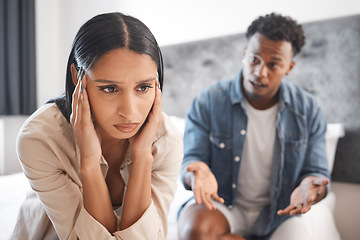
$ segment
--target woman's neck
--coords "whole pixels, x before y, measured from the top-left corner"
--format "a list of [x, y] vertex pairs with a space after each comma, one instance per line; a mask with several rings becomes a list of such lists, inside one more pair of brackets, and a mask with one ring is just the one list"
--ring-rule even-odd
[[128, 139], [107, 139], [101, 141], [102, 154], [110, 166], [111, 165], [120, 165], [124, 158], [129, 145], [129, 143]]

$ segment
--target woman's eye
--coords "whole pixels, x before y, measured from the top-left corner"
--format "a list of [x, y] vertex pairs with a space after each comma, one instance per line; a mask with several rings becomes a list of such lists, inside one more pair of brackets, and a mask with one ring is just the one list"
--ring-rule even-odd
[[108, 86], [104, 87], [101, 87], [98, 89], [106, 93], [112, 93], [116, 92], [116, 87], [112, 86]]
[[137, 91], [144, 93], [148, 91], [149, 88], [152, 88], [152, 86], [148, 85], [143, 85], [139, 87], [138, 87]]

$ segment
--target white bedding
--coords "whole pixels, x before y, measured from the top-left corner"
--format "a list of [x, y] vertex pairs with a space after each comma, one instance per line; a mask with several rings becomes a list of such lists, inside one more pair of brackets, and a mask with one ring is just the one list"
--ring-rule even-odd
[[[30, 190], [30, 186], [26, 178], [23, 173], [19, 173], [0, 177], [0, 240], [8, 240], [10, 236], [15, 225], [16, 220], [18, 212], [21, 202], [25, 199], [26, 193]], [[169, 224], [167, 240], [177, 240], [176, 221], [177, 213], [179, 208], [183, 202], [192, 196], [192, 191], [186, 191], [178, 180], [178, 187], [177, 191], [175, 195], [175, 201], [171, 204], [171, 208], [169, 213], [168, 220]]]
[[[18, 173], [12, 175], [0, 176], [0, 240], [7, 240], [10, 236], [15, 224], [19, 208], [21, 203], [25, 197], [27, 192], [30, 188], [29, 184], [23, 173]], [[178, 182], [178, 186], [173, 203], [172, 203], [168, 218], [169, 227], [167, 240], [177, 240], [176, 220], [178, 209], [185, 200], [192, 196], [192, 192], [184, 189], [179, 180]], [[337, 142], [338, 142], [338, 138], [344, 136], [344, 130], [341, 124], [328, 124], [327, 143], [327, 153], [329, 160], [329, 166], [331, 170], [332, 168]], [[313, 212], [313, 214], [322, 214], [325, 212], [332, 212], [335, 201], [335, 197], [329, 194], [329, 198], [321, 205], [326, 205], [326, 207], [319, 205], [318, 210]], [[181, 132], [184, 132], [184, 119], [174, 117], [170, 117]], [[334, 227], [333, 218], [328, 218], [329, 224]], [[325, 226], [330, 226], [325, 223], [324, 221]]]
[[0, 177], [0, 240], [5, 240], [9, 239], [15, 224], [18, 212], [21, 202], [25, 199], [26, 193], [30, 190], [30, 186], [27, 179], [23, 173], [16, 173], [18, 174], [6, 175]]

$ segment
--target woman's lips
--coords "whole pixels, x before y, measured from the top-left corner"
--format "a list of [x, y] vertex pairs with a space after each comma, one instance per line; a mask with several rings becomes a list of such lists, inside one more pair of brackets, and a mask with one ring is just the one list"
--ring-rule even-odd
[[122, 124], [114, 125], [118, 130], [125, 133], [129, 133], [133, 131], [137, 128], [138, 124], [139, 123], [133, 123], [129, 124]]

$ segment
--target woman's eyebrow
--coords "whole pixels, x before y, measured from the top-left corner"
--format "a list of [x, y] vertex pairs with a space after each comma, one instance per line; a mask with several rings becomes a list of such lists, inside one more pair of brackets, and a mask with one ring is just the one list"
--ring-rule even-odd
[[[93, 81], [96, 82], [100, 83], [113, 84], [124, 84], [124, 83], [120, 81], [121, 82], [117, 81], [104, 79], [97, 79]], [[137, 81], [136, 84], [143, 83], [145, 83], [150, 82], [156, 80], [156, 79], [157, 78], [153, 77], [148, 79]]]
[[110, 80], [102, 79], [97, 79], [93, 81], [96, 82], [103, 83], [112, 84], [117, 84], [121, 82], [119, 82]]
[[145, 80], [142, 80], [135, 83], [139, 84], [142, 83], [146, 83], [156, 80], [156, 79], [157, 78], [153, 77]]

